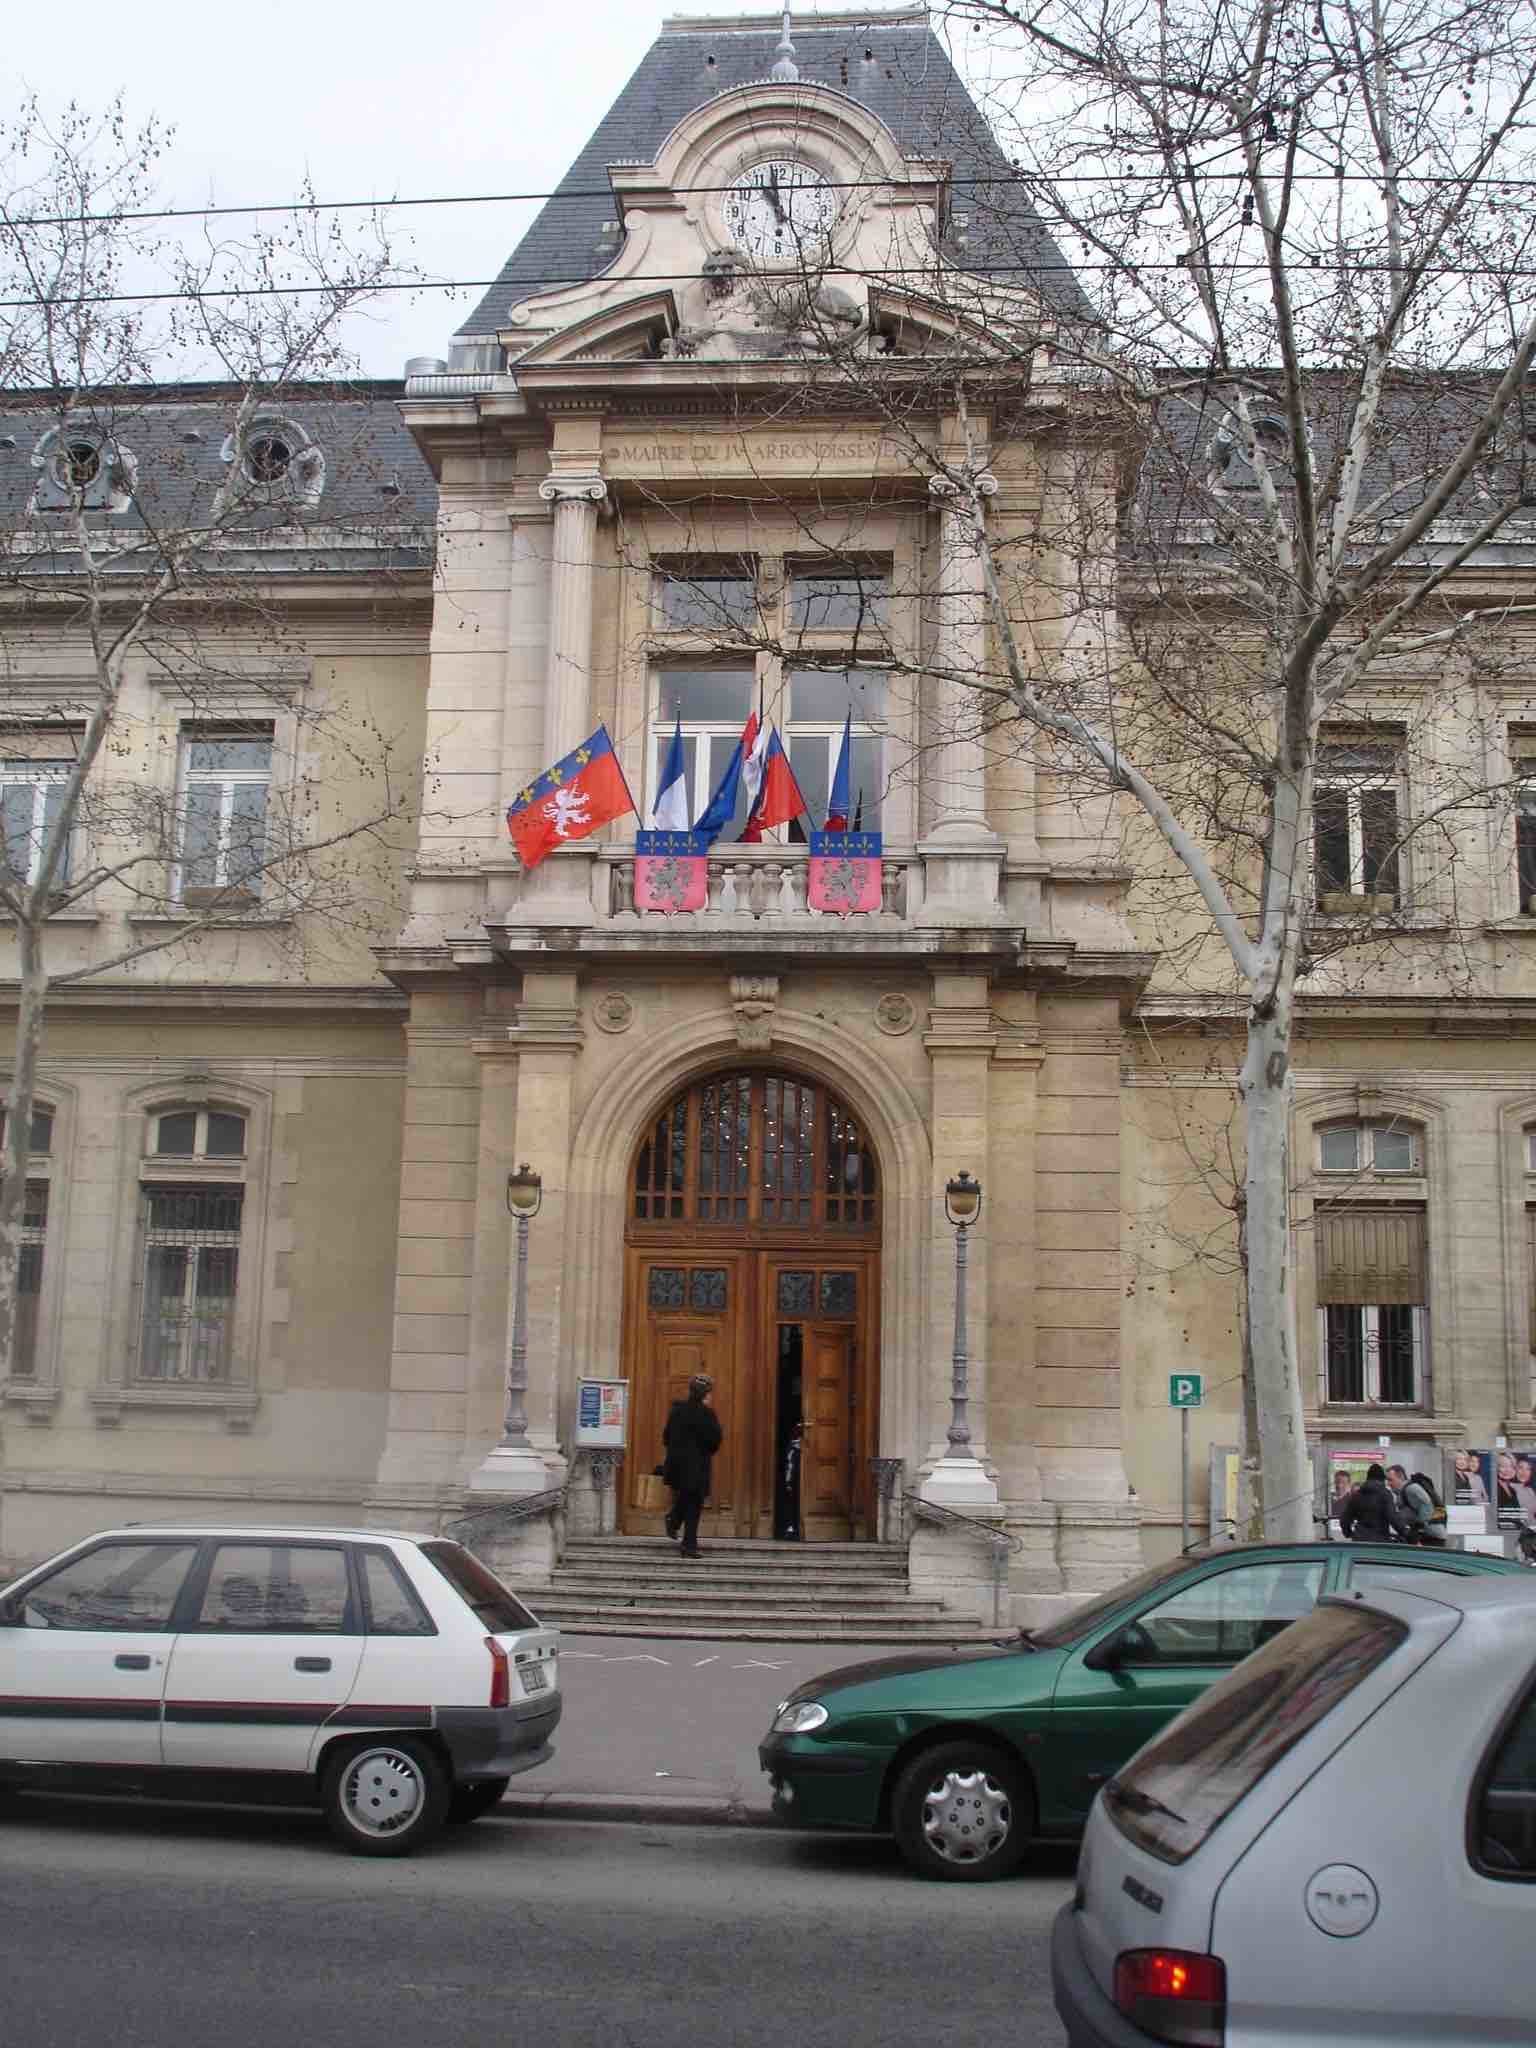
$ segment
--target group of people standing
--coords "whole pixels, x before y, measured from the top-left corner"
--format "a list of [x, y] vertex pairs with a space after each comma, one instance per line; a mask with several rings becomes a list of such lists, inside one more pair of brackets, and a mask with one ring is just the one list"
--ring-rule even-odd
[[1393, 1540], [1441, 1546], [1446, 1540], [1444, 1505], [1432, 1480], [1421, 1471], [1410, 1475], [1400, 1463], [1385, 1467], [1373, 1461], [1360, 1485], [1349, 1487], [1347, 1473], [1336, 1473], [1334, 1511], [1346, 1539], [1359, 1542], [1388, 1542]]

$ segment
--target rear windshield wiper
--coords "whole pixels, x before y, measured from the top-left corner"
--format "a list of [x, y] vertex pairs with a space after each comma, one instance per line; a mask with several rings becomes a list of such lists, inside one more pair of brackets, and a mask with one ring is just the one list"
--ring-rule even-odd
[[1137, 1788], [1124, 1785], [1117, 1779], [1110, 1779], [1104, 1787], [1104, 1797], [1132, 1812], [1148, 1815], [1156, 1814], [1167, 1818], [1179, 1825], [1187, 1825], [1185, 1818], [1151, 1795]]

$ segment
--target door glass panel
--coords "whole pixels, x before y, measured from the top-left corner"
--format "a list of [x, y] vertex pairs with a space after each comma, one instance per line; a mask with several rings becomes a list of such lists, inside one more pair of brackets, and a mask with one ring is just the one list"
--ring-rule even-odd
[[708, 1268], [691, 1271], [689, 1282], [689, 1306], [692, 1311], [704, 1313], [725, 1311], [727, 1303], [727, 1275], [724, 1269]]
[[813, 1272], [781, 1271], [778, 1277], [777, 1298], [778, 1312], [782, 1315], [808, 1315], [814, 1312], [815, 1288], [815, 1276]]
[[685, 1300], [685, 1271], [679, 1267], [661, 1267], [653, 1266], [648, 1269], [647, 1290], [648, 1306], [653, 1309], [680, 1309]]
[[[1238, 1567], [1202, 1580], [1138, 1618], [1131, 1662], [1165, 1664], [1233, 1663], [1253, 1652], [1315, 1606], [1323, 1576], [1324, 1564], [1295, 1561]], [[1150, 1647], [1143, 1653], [1142, 1637]]]
[[220, 1632], [337, 1633], [347, 1628], [349, 1602], [345, 1552], [341, 1548], [256, 1544], [220, 1545], [193, 1627]]
[[820, 1314], [826, 1317], [846, 1318], [856, 1315], [856, 1299], [857, 1277], [853, 1271], [822, 1272], [820, 1279]]
[[25, 1606], [28, 1625], [85, 1630], [146, 1630], [166, 1627], [197, 1546], [192, 1544], [109, 1544], [65, 1565], [26, 1591]]
[[1534, 1690], [1525, 1700], [1500, 1745], [1475, 1797], [1473, 1838], [1477, 1844], [1477, 1861], [1486, 1874], [1495, 1877], [1536, 1877], [1536, 1694]]

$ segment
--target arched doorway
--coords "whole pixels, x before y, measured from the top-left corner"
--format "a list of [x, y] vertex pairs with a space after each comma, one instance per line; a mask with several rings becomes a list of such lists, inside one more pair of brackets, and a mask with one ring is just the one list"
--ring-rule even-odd
[[[661, 1515], [638, 1506], [638, 1481], [657, 1463], [666, 1411], [698, 1370], [711, 1374], [725, 1436], [704, 1529], [722, 1535], [844, 1540], [873, 1533], [869, 1459], [877, 1449], [880, 1184], [878, 1161], [857, 1116], [824, 1084], [766, 1066], [714, 1074], [694, 1081], [667, 1105], [638, 1147], [631, 1172], [626, 1251], [624, 1357], [634, 1403], [623, 1527], [632, 1533], [660, 1529]], [[801, 1425], [798, 1500], [786, 1487], [785, 1476], [796, 1425]]]

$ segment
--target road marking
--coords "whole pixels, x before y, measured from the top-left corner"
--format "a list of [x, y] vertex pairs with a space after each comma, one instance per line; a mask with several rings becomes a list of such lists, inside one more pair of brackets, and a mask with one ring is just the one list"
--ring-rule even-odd
[[702, 1668], [719, 1660], [718, 1654], [697, 1660], [694, 1668]]
[[761, 1668], [776, 1670], [783, 1668], [787, 1660], [769, 1661], [752, 1659], [740, 1664], [733, 1666], [734, 1669]]

